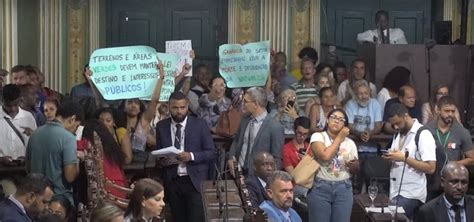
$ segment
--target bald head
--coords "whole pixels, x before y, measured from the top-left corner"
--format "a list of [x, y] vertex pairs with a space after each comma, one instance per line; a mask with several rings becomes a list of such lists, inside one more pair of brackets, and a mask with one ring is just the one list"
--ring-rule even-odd
[[466, 167], [456, 162], [448, 162], [446, 166], [443, 168], [441, 178], [441, 184], [443, 188], [446, 199], [452, 204], [459, 202], [465, 195], [468, 189], [469, 175], [468, 171]]
[[255, 174], [259, 177], [265, 181], [266, 181], [269, 175], [274, 171], [275, 171], [275, 161], [273, 155], [265, 151], [264, 151], [257, 153], [254, 158]]
[[399, 91], [399, 98], [400, 102], [408, 108], [412, 108], [415, 107], [416, 99], [416, 93], [415, 89], [412, 86], [408, 85], [404, 85], [406, 86], [402, 86]]

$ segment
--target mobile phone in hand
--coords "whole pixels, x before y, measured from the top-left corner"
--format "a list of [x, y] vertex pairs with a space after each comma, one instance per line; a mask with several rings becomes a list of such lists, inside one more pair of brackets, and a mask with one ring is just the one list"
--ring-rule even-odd
[[386, 155], [391, 151], [388, 150], [380, 150], [381, 155]]
[[287, 102], [287, 106], [292, 107], [294, 107], [295, 103], [295, 101], [291, 100]]

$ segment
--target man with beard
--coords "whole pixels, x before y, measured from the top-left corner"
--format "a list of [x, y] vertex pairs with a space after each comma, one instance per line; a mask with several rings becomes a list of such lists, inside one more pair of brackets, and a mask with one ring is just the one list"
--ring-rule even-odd
[[449, 162], [442, 170], [441, 182], [443, 187], [444, 194], [430, 201], [419, 208], [414, 221], [417, 222], [424, 222], [428, 221], [433, 222], [465, 222], [474, 220], [474, 198], [470, 195], [465, 195], [468, 189], [469, 177], [469, 173], [465, 166], [464, 166], [458, 162]]
[[[379, 158], [376, 153], [378, 149], [378, 144], [369, 141], [372, 135], [375, 135], [380, 133], [382, 129], [382, 118], [380, 105], [377, 100], [371, 97], [371, 91], [366, 80], [359, 80], [355, 82], [354, 91], [356, 96], [347, 102], [345, 108], [348, 118], [350, 133], [358, 138], [356, 141], [358, 148], [360, 165], [362, 165], [373, 158]], [[367, 173], [362, 169], [353, 180], [354, 192], [357, 193], [362, 189], [363, 181], [366, 180], [366, 184], [370, 183], [370, 175], [366, 175]]]
[[174, 157], [166, 158], [162, 158], [158, 161], [163, 166], [162, 177], [164, 181], [165, 195], [169, 203], [173, 217], [175, 222], [185, 222], [204, 221], [204, 210], [202, 202], [200, 187], [203, 181], [209, 179], [209, 168], [215, 159], [215, 148], [210, 131], [205, 121], [188, 115], [189, 102], [185, 95], [178, 91], [170, 94], [169, 109], [172, 117], [158, 122], [156, 127], [157, 149], [161, 149], [170, 147], [174, 147], [181, 152]]
[[285, 222], [289, 221], [294, 222], [301, 222], [302, 220], [295, 210], [291, 208], [293, 201], [293, 188], [292, 177], [287, 172], [281, 171], [274, 171], [268, 178], [267, 190], [267, 194], [270, 200], [266, 200], [260, 205], [260, 209], [261, 209], [267, 214], [269, 221], [276, 222]]
[[272, 155], [266, 151], [262, 151], [257, 154], [254, 159], [255, 175], [251, 175], [247, 178], [246, 183], [248, 189], [250, 193], [250, 197], [252, 204], [252, 206], [256, 207], [260, 205], [264, 200], [268, 200], [268, 196], [267, 196], [265, 188], [267, 184], [268, 178], [271, 173], [275, 171], [275, 161]]
[[[406, 107], [401, 104], [393, 104], [388, 113], [388, 119], [393, 126], [395, 130], [399, 131], [394, 137], [391, 147], [388, 153], [384, 154], [383, 158], [392, 162], [390, 173], [390, 178], [395, 178], [395, 180], [390, 180], [390, 199], [395, 202], [398, 202], [399, 206], [403, 207], [407, 217], [412, 220], [416, 208], [426, 201], [427, 193], [426, 185], [427, 183], [425, 174], [431, 174], [435, 173], [436, 157], [435, 151], [436, 147], [435, 141], [431, 133], [427, 130], [421, 130], [419, 134], [419, 139], [416, 143], [415, 138], [418, 131], [422, 126], [418, 121], [410, 116]], [[403, 182], [401, 178], [404, 171]], [[406, 163], [406, 170], [403, 169]]]
[[[467, 167], [474, 165], [474, 149], [469, 131], [462, 126], [454, 117], [456, 108], [455, 99], [450, 96], [445, 96], [440, 98], [437, 104], [437, 111], [439, 116], [440, 117], [431, 121], [426, 125], [433, 135], [435, 139], [437, 149], [442, 149], [446, 155], [448, 161], [455, 161]], [[442, 191], [438, 181], [438, 184], [430, 184], [438, 187], [434, 187], [433, 191], [428, 194], [429, 198], [427, 199], [431, 199], [439, 195]]]
[[11, 195], [7, 198], [0, 202], [0, 221], [10, 222], [8, 221], [23, 222], [29, 222], [37, 219], [44, 210], [47, 209], [53, 195], [53, 185], [41, 174], [29, 174], [23, 178], [19, 178], [16, 184], [17, 188], [16, 193]]

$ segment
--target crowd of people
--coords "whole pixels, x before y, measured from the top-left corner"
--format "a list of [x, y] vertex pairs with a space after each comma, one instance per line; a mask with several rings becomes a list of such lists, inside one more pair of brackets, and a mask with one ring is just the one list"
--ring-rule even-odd
[[[204, 63], [193, 67], [192, 81], [187, 75], [192, 67], [186, 63], [176, 78], [176, 89], [167, 101], [159, 101], [164, 75], [163, 66], [158, 62], [159, 79], [150, 101], [127, 99], [120, 101], [105, 101], [92, 80], [94, 74], [86, 65], [84, 69], [85, 82], [72, 88], [70, 95], [65, 95], [43, 86], [44, 74], [35, 66], [16, 65], [9, 72], [14, 83], [3, 85], [3, 74], [0, 118], [0, 164], [4, 167], [25, 165], [28, 175], [13, 179], [13, 191], [9, 189], [7, 177], [2, 183], [6, 195], [0, 204], [0, 221], [28, 221], [35, 219], [46, 221], [71, 221], [76, 219], [79, 206], [87, 204], [91, 221], [147, 221], [164, 217], [163, 210], [168, 205], [174, 221], [205, 221], [201, 187], [205, 180], [215, 179], [217, 152], [213, 139], [218, 133], [223, 114], [232, 109], [242, 113], [227, 154], [227, 168], [233, 176], [238, 164], [245, 175], [253, 207], [262, 209], [272, 221], [350, 221], [354, 194], [364, 193], [372, 178], [364, 170], [376, 158], [390, 163], [386, 173], [390, 179], [389, 198], [399, 204], [408, 218], [421, 221], [436, 221], [430, 219], [439, 207], [432, 202], [439, 201], [458, 208], [443, 208], [450, 221], [472, 221], [472, 198], [466, 194], [469, 177], [465, 167], [474, 165], [474, 151], [470, 134], [462, 125], [459, 110], [446, 85], [437, 86], [427, 102], [423, 104], [417, 97], [416, 88], [410, 85], [410, 70], [399, 65], [388, 72], [380, 90], [369, 79], [365, 60], [355, 59], [347, 69], [343, 62], [318, 63], [319, 57], [315, 49], [306, 46], [298, 55], [301, 60], [301, 68], [293, 72], [286, 69], [287, 59], [285, 52], [278, 52], [272, 55], [270, 71], [266, 85], [228, 89], [224, 78], [213, 72]], [[176, 156], [162, 157], [156, 159], [160, 182], [149, 178], [131, 180], [125, 176], [124, 166], [131, 163], [144, 163], [150, 156], [149, 151], [173, 147], [181, 151]], [[81, 194], [76, 182], [95, 174], [112, 185], [105, 186], [105, 192], [117, 200], [127, 200], [124, 205], [100, 200], [91, 206]], [[314, 186], [308, 189], [293, 183], [292, 173], [305, 155], [310, 155], [321, 165], [314, 177]], [[85, 176], [84, 163], [92, 157], [100, 159], [99, 170]], [[381, 147], [372, 137], [381, 134], [394, 135], [390, 147]], [[291, 208], [296, 200], [307, 203], [307, 210]], [[444, 163], [439, 159], [445, 153]]]

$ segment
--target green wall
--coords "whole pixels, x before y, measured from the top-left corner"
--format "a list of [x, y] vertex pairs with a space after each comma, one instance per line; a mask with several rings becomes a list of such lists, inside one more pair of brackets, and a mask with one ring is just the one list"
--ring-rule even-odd
[[18, 63], [26, 65], [26, 64], [39, 65], [40, 60], [39, 57], [40, 45], [39, 41], [40, 37], [40, 30], [39, 1], [35, 0], [18, 0], [18, 34]]

